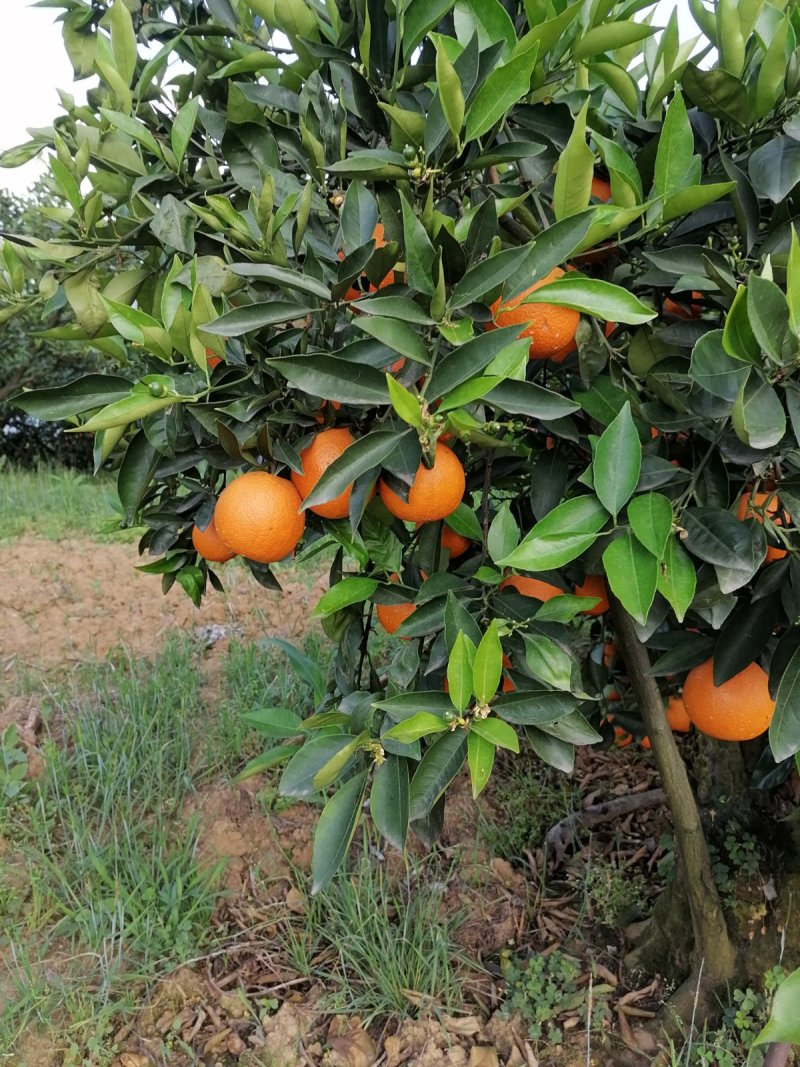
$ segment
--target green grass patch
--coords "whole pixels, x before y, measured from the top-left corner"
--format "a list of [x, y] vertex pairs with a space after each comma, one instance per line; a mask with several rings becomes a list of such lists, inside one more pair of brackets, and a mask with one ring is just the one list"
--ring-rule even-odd
[[115, 482], [108, 476], [94, 477], [67, 469], [45, 468], [27, 470], [3, 464], [0, 468], [0, 540], [30, 534], [55, 540], [78, 535], [92, 540], [115, 539], [133, 540], [138, 535], [133, 530], [116, 531], [108, 528], [119, 522]]

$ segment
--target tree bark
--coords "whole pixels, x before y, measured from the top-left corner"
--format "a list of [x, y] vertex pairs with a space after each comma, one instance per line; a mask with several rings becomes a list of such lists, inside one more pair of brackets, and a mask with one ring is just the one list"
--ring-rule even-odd
[[632, 618], [615, 598], [609, 596], [619, 651], [627, 667], [661, 778], [672, 818], [677, 854], [685, 880], [694, 938], [693, 973], [675, 995], [674, 1007], [682, 1017], [700, 993], [705, 994], [734, 975], [735, 951], [729, 936], [717, 888], [713, 876], [707, 843], [686, 769], [666, 719], [662, 697], [654, 678], [649, 674], [650, 660], [646, 649], [639, 639]]

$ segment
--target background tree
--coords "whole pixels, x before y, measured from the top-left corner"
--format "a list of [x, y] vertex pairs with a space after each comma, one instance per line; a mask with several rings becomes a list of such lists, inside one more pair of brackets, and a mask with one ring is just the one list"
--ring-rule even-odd
[[[389, 842], [402, 847], [410, 828], [427, 843], [441, 830], [446, 789], [466, 763], [477, 795], [490, 775], [496, 749], [530, 744], [541, 759], [569, 772], [576, 744], [598, 743], [624, 727], [650, 739], [669, 799], [682, 873], [674, 888], [690, 905], [694, 949], [674, 1007], [688, 1016], [695, 996], [748, 965], [717, 895], [700, 814], [664, 710], [687, 677], [686, 710], [711, 741], [695, 778], [705, 792], [724, 774], [738, 801], [717, 820], [756, 820], [766, 847], [782, 852], [772, 815], [784, 799], [764, 793], [790, 775], [800, 743], [797, 544], [800, 251], [794, 224], [800, 167], [798, 5], [693, 3], [699, 38], [681, 43], [675, 16], [657, 30], [645, 3], [547, 0], [361, 0], [307, 4], [299, 0], [115, 0], [110, 6], [63, 0], [64, 39], [78, 76], [99, 76], [83, 107], [66, 97], [56, 125], [3, 157], [10, 166], [46, 149], [66, 203], [60, 239], [26, 257], [45, 264], [76, 322], [70, 335], [117, 359], [130, 349], [145, 354], [147, 374], [105, 373], [20, 397], [19, 406], [40, 418], [77, 418], [101, 460], [117, 463], [125, 521], [146, 526], [141, 545], [166, 590], [177, 580], [196, 601], [218, 578], [209, 563], [239, 552], [261, 583], [274, 588], [270, 564], [297, 547], [306, 558], [335, 545], [330, 588], [316, 609], [337, 649], [329, 686], [315, 676], [317, 706], [307, 719], [265, 712], [264, 733], [279, 740], [251, 770], [287, 760], [281, 788], [293, 797], [328, 791], [315, 846], [313, 881], [322, 886], [344, 859], [369, 791], [372, 818]], [[375, 617], [404, 639], [387, 664], [374, 657]], [[774, 867], [780, 893], [791, 886], [790, 859]]]

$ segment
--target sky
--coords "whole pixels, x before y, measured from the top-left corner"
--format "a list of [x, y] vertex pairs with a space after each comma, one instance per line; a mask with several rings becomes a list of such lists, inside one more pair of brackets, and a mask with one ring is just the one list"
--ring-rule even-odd
[[[30, 0], [2, 0], [3, 14], [3, 31], [0, 40], [0, 150], [28, 141], [27, 127], [49, 126], [61, 108], [56, 89], [62, 88], [81, 100], [91, 79], [73, 84], [73, 74], [63, 46], [60, 25], [53, 22], [58, 11], [49, 8], [38, 9], [30, 6]], [[0, 187], [6, 187], [18, 194], [23, 194], [41, 171], [42, 163], [33, 161], [20, 168], [0, 170]], [[696, 34], [696, 29], [688, 10], [688, 0], [659, 0], [655, 24], [664, 24], [674, 6], [678, 8], [682, 38]]]

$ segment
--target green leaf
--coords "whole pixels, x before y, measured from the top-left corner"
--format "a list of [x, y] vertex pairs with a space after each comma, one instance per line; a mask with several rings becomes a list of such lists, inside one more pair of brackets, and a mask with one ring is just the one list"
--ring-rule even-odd
[[253, 727], [262, 735], [271, 738], [288, 738], [295, 737], [305, 731], [300, 717], [288, 708], [278, 707], [260, 708], [254, 712], [241, 715], [242, 721]]
[[575, 276], [574, 272], [569, 272], [543, 286], [527, 296], [522, 303], [548, 303], [567, 307], [609, 321], [628, 324], [639, 324], [655, 319], [656, 312], [640, 301], [634, 294], [620, 286], [597, 279], [581, 276]]
[[414, 301], [407, 297], [378, 295], [359, 300], [350, 305], [360, 312], [372, 315], [381, 316], [388, 319], [396, 319], [403, 320], [408, 323], [415, 323], [421, 325], [430, 325], [434, 322], [429, 315]]
[[500, 747], [516, 753], [519, 753], [519, 741], [514, 728], [500, 718], [493, 717], [485, 719], [473, 718], [470, 722], [470, 734], [476, 734], [496, 747]]
[[445, 722], [437, 715], [426, 712], [419, 712], [397, 724], [385, 732], [383, 736], [407, 744], [433, 734], [441, 733], [450, 729], [449, 724]]
[[454, 137], [458, 140], [464, 122], [465, 104], [464, 97], [459, 77], [443, 48], [437, 42], [435, 67], [439, 98], [446, 121]]
[[80, 426], [68, 432], [91, 432], [108, 429], [129, 424], [183, 400], [184, 398], [169, 395], [161, 397], [154, 397], [148, 392], [137, 392], [102, 409]]
[[538, 43], [513, 57], [503, 65], [493, 69], [480, 87], [468, 109], [465, 136], [466, 141], [471, 141], [481, 137], [503, 118], [512, 106], [528, 94], [538, 51]]
[[732, 404], [736, 399], [741, 386], [748, 375], [748, 370], [741, 361], [729, 355], [723, 346], [723, 330], [713, 330], [706, 333], [698, 340], [693, 349], [689, 373], [691, 378], [702, 388], [714, 395]]
[[656, 28], [631, 21], [613, 21], [597, 26], [578, 36], [577, 42], [573, 48], [573, 59], [580, 60], [640, 42], [656, 32]]
[[756, 84], [754, 104], [754, 114], [757, 119], [766, 117], [778, 101], [784, 89], [787, 65], [789, 58], [789, 34], [791, 21], [787, 11], [778, 25], [763, 57]]
[[409, 173], [402, 154], [385, 149], [368, 150], [350, 152], [346, 158], [324, 167], [327, 171], [347, 178], [375, 180], [405, 180]]
[[452, 702], [449, 695], [440, 690], [424, 691], [404, 692], [382, 700], [374, 702], [374, 706], [386, 711], [394, 721], [403, 721], [422, 711], [441, 716], [447, 711], [452, 711]]
[[450, 697], [456, 710], [463, 712], [468, 706], [473, 693], [473, 666], [475, 654], [475, 646], [463, 630], [459, 630], [450, 652], [447, 667], [447, 678]]
[[696, 557], [715, 566], [720, 587], [723, 593], [729, 593], [747, 583], [764, 560], [766, 552], [766, 539], [763, 526], [754, 519], [743, 521], [721, 507], [688, 507], [682, 514], [681, 524], [685, 532], [682, 544]]
[[590, 200], [595, 158], [593, 153], [586, 143], [586, 120], [589, 103], [588, 99], [575, 120], [572, 132], [567, 143], [558, 160], [553, 198], [553, 203], [556, 219], [560, 220], [579, 213], [588, 207]]
[[494, 763], [496, 749], [493, 743], [483, 737], [477, 732], [471, 729], [467, 737], [467, 758], [470, 775], [473, 799], [480, 795], [490, 778]]
[[473, 666], [473, 686], [476, 698], [480, 703], [488, 704], [496, 694], [502, 674], [502, 663], [503, 653], [498, 631], [498, 621], [493, 619], [481, 640], [475, 654]]
[[179, 167], [183, 160], [194, 130], [199, 110], [200, 97], [191, 97], [179, 111], [172, 126], [171, 135], [171, 145]]
[[402, 446], [403, 439], [395, 430], [377, 430], [358, 439], [346, 449], [344, 453], [327, 467], [303, 503], [304, 508], [328, 502], [338, 496], [359, 477], [368, 471], [379, 468], [387, 458]]
[[462, 729], [442, 735], [427, 749], [412, 778], [410, 789], [410, 819], [414, 821], [425, 817], [458, 773], [464, 763], [466, 743], [466, 733]]
[[13, 398], [10, 403], [33, 417], [46, 421], [62, 420], [95, 408], [104, 407], [128, 396], [133, 383], [127, 379], [109, 374], [86, 374], [73, 380], [62, 386], [27, 391]]
[[596, 541], [598, 533], [608, 520], [609, 514], [595, 495], [584, 495], [562, 502], [537, 523], [516, 550], [505, 559], [497, 561], [501, 565], [534, 572], [559, 568], [579, 556]]
[[487, 402], [508, 413], [525, 415], [544, 420], [553, 420], [561, 418], [579, 409], [579, 405], [570, 399], [532, 382], [514, 380], [501, 383], [490, 390], [485, 396]]
[[419, 429], [423, 429], [423, 424], [419, 399], [396, 380], [393, 375], [387, 372], [386, 379], [391, 405], [400, 418], [411, 426]]
[[637, 115], [639, 108], [639, 92], [636, 82], [628, 72], [621, 66], [615, 63], [600, 61], [595, 61], [591, 66], [591, 70], [599, 75], [617, 96], [625, 108], [633, 118]]
[[355, 323], [360, 329], [402, 355], [425, 365], [429, 365], [431, 360], [430, 353], [417, 330], [409, 323], [397, 319], [366, 315], [357, 317]]
[[226, 266], [233, 274], [261, 281], [272, 282], [278, 285], [305, 292], [326, 301], [331, 301], [331, 291], [327, 285], [313, 277], [292, 269], [271, 264], [259, 263], [233, 263]]
[[232, 780], [234, 784], [244, 781], [256, 775], [260, 774], [296, 753], [301, 746], [296, 744], [273, 746], [262, 754], [249, 761], [245, 766]]
[[479, 542], [483, 540], [483, 532], [475, 512], [465, 503], [461, 502], [455, 511], [445, 518], [446, 524], [466, 538]]
[[[768, 1043], [800, 1044], [800, 1016], [798, 1012], [798, 1003], [800, 1003], [800, 969], [790, 974], [778, 987], [775, 993], [768, 1022], [753, 1041], [753, 1045]], [[780, 760], [776, 754], [775, 759]]]
[[442, 19], [451, 9], [453, 5], [453, 0], [412, 0], [406, 7], [403, 25], [403, 56], [406, 63], [415, 48], [422, 40]]
[[408, 760], [395, 755], [387, 755], [383, 763], [377, 768], [370, 795], [370, 811], [379, 833], [397, 849], [402, 850], [405, 846], [408, 831], [409, 813], [409, 787]]
[[509, 278], [504, 288], [503, 298], [509, 300], [549, 274], [553, 268], [566, 261], [577, 250], [582, 247], [590, 230], [595, 214], [594, 208], [562, 220], [547, 228], [534, 239], [532, 262], [524, 261], [517, 273]]
[[749, 109], [747, 89], [740, 79], [720, 68], [706, 70], [690, 62], [684, 70], [682, 81], [683, 87], [694, 104], [707, 114], [726, 122], [742, 125], [748, 123]]
[[750, 154], [748, 169], [750, 180], [756, 192], [777, 204], [784, 200], [800, 180], [800, 143], [791, 138], [779, 136], [769, 140]]
[[664, 222], [670, 221], [693, 212], [729, 194], [736, 186], [736, 182], [728, 182], [699, 184], [691, 185], [674, 193], [667, 198], [662, 210], [661, 217]]
[[595, 744], [602, 740], [601, 734], [597, 733], [580, 712], [575, 709], [563, 718], [553, 723], [543, 724], [538, 729], [570, 744]]
[[663, 559], [672, 530], [673, 514], [671, 500], [662, 494], [651, 492], [633, 498], [628, 505], [627, 517], [633, 532], [640, 543], [660, 561]]
[[656, 195], [668, 198], [693, 182], [694, 137], [681, 91], [676, 89], [675, 95], [669, 105], [659, 139], [654, 172], [654, 191]]
[[488, 552], [493, 562], [506, 558], [518, 546], [520, 533], [518, 525], [510, 509], [509, 503], [504, 503], [493, 519], [488, 532], [487, 543]]
[[789, 324], [789, 312], [786, 297], [774, 282], [753, 273], [748, 280], [747, 291], [747, 310], [749, 323], [757, 342], [762, 350], [778, 364], [781, 360], [782, 348]]
[[481, 300], [509, 278], [516, 271], [524, 267], [530, 268], [536, 246], [530, 243], [519, 247], [506, 249], [488, 257], [469, 269], [461, 280], [454, 287], [449, 300], [449, 307], [454, 310], [476, 301]]
[[578, 700], [567, 692], [557, 692], [545, 689], [510, 693], [499, 697], [493, 708], [496, 714], [512, 724], [523, 725], [539, 725], [554, 722], [570, 713], [576, 706]]
[[434, 296], [435, 290], [432, 273], [436, 253], [424, 228], [406, 199], [401, 197], [407, 279], [410, 286], [425, 295]]
[[319, 818], [315, 832], [312, 860], [312, 893], [316, 893], [326, 885], [345, 859], [360, 817], [368, 773], [364, 772], [348, 780], [328, 801]]
[[[495, 359], [511, 347], [513, 352], [519, 352], [526, 346], [526, 340], [517, 338], [520, 326], [509, 326], [483, 332], [437, 362], [428, 384], [427, 397], [430, 402], [447, 394], [482, 371]], [[528, 339], [527, 348], [531, 345]]]
[[628, 207], [641, 203], [643, 196], [642, 181], [633, 159], [616, 142], [604, 137], [596, 132], [592, 132], [603, 161], [609, 173], [612, 189], [613, 201], [621, 206]]
[[114, 0], [109, 12], [112, 51], [117, 72], [126, 85], [130, 86], [134, 77], [137, 60], [137, 42], [130, 12], [126, 6], [123, 0]]
[[696, 582], [696, 572], [690, 557], [680, 544], [677, 538], [671, 537], [667, 542], [664, 556], [659, 568], [657, 584], [657, 591], [666, 599], [673, 609], [678, 622], [682, 622], [695, 594]]
[[307, 356], [287, 357], [265, 361], [292, 384], [310, 395], [353, 405], [389, 405], [389, 395], [384, 374], [372, 367], [327, 355], [314, 354]]
[[767, 596], [754, 601], [744, 596], [723, 624], [713, 653], [713, 684], [720, 687], [737, 675], [760, 656], [771, 637], [776, 626], [779, 603], [778, 596]]
[[140, 506], [154, 476], [160, 457], [150, 443], [141, 429], [132, 439], [127, 448], [119, 469], [117, 481], [117, 489], [125, 520], [128, 525], [133, 525]]
[[739, 285], [736, 295], [726, 318], [723, 330], [722, 341], [723, 347], [728, 354], [734, 358], [749, 363], [760, 363], [760, 349], [749, 321], [747, 302], [747, 290], [745, 286]]
[[160, 199], [158, 208], [150, 223], [150, 229], [157, 240], [167, 247], [190, 256], [194, 255], [195, 249], [194, 233], [197, 223], [196, 217], [186, 205], [168, 193]]
[[288, 323], [295, 319], [303, 318], [316, 309], [309, 306], [287, 301], [273, 300], [268, 302], [250, 304], [239, 307], [223, 314], [214, 320], [203, 324], [202, 328], [207, 333], [224, 337], [236, 337], [274, 325]]
[[340, 751], [346, 748], [352, 750], [353, 736], [345, 734], [320, 734], [307, 741], [285, 767], [279, 785], [279, 791], [282, 796], [299, 798], [309, 796], [317, 791], [313, 783], [316, 776]]
[[612, 591], [623, 606], [637, 621], [644, 625], [655, 596], [659, 571], [658, 560], [629, 532], [611, 542], [603, 553], [603, 562], [607, 579]]
[[615, 519], [620, 510], [630, 498], [637, 484], [641, 467], [642, 450], [638, 432], [631, 414], [630, 403], [626, 402], [623, 408], [602, 434], [595, 448], [593, 464], [595, 491], [600, 502]]
[[567, 692], [571, 690], [573, 667], [573, 662], [566, 650], [553, 639], [541, 634], [524, 634], [526, 664], [530, 671], [540, 680], [550, 687]]
[[574, 746], [555, 737], [551, 736], [534, 726], [528, 726], [526, 730], [526, 735], [533, 749], [540, 759], [564, 773], [570, 774], [574, 767], [575, 756]]
[[479, 49], [483, 50], [498, 42], [503, 41], [505, 46], [502, 54], [505, 58], [517, 44], [517, 40], [513, 22], [499, 0], [456, 0], [453, 16], [457, 37], [461, 44], [465, 44], [477, 33]]
[[774, 447], [782, 438], [786, 429], [786, 419], [782, 404], [775, 389], [757, 369], [753, 368], [741, 385], [731, 413], [731, 420], [737, 436], [744, 444], [757, 449], [766, 449]]
[[313, 615], [317, 617], [326, 617], [346, 607], [365, 601], [374, 593], [378, 586], [378, 582], [374, 579], [358, 577], [345, 578], [334, 585], [323, 594], [314, 608]]

